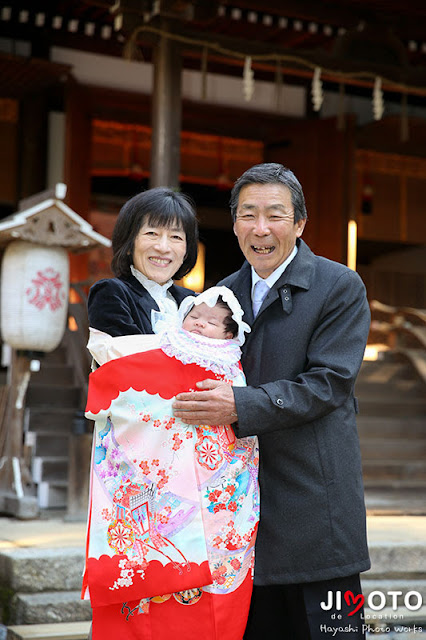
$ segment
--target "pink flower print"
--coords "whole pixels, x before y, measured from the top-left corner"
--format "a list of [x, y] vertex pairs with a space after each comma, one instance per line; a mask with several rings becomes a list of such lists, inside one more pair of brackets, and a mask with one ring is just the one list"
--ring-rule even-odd
[[216, 536], [213, 541], [212, 544], [214, 547], [220, 548], [220, 547], [222, 544], [222, 538], [220, 536]]
[[117, 553], [122, 554], [124, 553], [133, 546], [134, 538], [133, 530], [131, 525], [120, 519], [112, 521], [114, 522], [108, 527], [107, 537], [109, 546]]
[[234, 493], [236, 489], [234, 485], [228, 485], [225, 489], [226, 492], [230, 494], [231, 497]]
[[159, 464], [159, 459], [153, 459], [151, 462], [151, 463], [153, 466], [157, 466], [158, 468]]
[[139, 466], [146, 475], [148, 475], [150, 470], [149, 466], [148, 461], [144, 460], [142, 460], [139, 465]]
[[170, 430], [175, 423], [175, 418], [171, 417], [166, 417], [166, 419], [164, 421], [164, 425], [167, 430]]
[[235, 501], [231, 501], [228, 505], [228, 509], [232, 512], [236, 512], [238, 508], [238, 506], [236, 502]]
[[219, 568], [212, 572], [212, 577], [214, 582], [218, 584], [224, 584], [226, 580], [226, 569], [224, 566], [220, 566]]
[[174, 444], [172, 448], [176, 451], [178, 450], [183, 442], [183, 441], [176, 432], [173, 437]]
[[160, 489], [164, 487], [167, 483], [169, 479], [169, 477], [163, 469], [159, 469], [158, 474], [161, 477], [161, 481], [160, 479], [157, 484], [157, 488]]
[[158, 419], [157, 419], [153, 421], [153, 426], [156, 427], [156, 428], [161, 426], [161, 421]]
[[216, 489], [209, 494], [208, 497], [211, 502], [216, 502], [220, 496], [221, 495], [221, 491]]
[[198, 453], [197, 459], [201, 466], [210, 470], [213, 470], [218, 468], [223, 458], [220, 448], [218, 443], [214, 441], [212, 437], [206, 436], [201, 439], [195, 447]]
[[230, 563], [232, 567], [235, 571], [238, 571], [241, 567], [241, 563], [237, 558], [233, 558]]
[[219, 511], [224, 510], [226, 509], [226, 505], [223, 503], [218, 503], [214, 505], [213, 510], [214, 513], [218, 513]]
[[186, 433], [186, 437], [187, 439], [191, 439], [193, 436], [192, 431], [188, 430]]
[[169, 521], [171, 513], [171, 507], [167, 506], [166, 506], [158, 516], [160, 523], [165, 524]]
[[151, 414], [145, 414], [143, 415], [142, 416], [142, 420], [145, 422], [149, 422], [151, 419]]

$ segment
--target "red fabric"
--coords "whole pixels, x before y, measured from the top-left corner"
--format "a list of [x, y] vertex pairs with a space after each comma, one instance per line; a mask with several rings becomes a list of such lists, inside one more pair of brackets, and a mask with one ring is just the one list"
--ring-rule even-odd
[[246, 625], [252, 589], [252, 577], [249, 571], [244, 581], [238, 589], [226, 595], [214, 595], [203, 591], [200, 599], [195, 604], [189, 605], [180, 604], [172, 595], [165, 603], [150, 602], [149, 613], [140, 613], [136, 610], [133, 615], [127, 615], [138, 606], [138, 601], [128, 602], [124, 609], [122, 604], [93, 608], [92, 640], [242, 640]]
[[[163, 594], [165, 583], [170, 591], [179, 591], [191, 588], [195, 585], [204, 586], [212, 583], [212, 578], [207, 560], [200, 565], [191, 562], [188, 566], [183, 565], [180, 571], [170, 563], [164, 566], [161, 562], [151, 560], [144, 570], [145, 576], [143, 581], [138, 581], [134, 584], [120, 590], [120, 596], [129, 600], [134, 600]], [[117, 602], [117, 590], [107, 590], [106, 585], [113, 584], [120, 572], [118, 566], [121, 560], [127, 556], [117, 554], [112, 557], [104, 555], [98, 559], [89, 557], [87, 561], [87, 573], [90, 577], [90, 590], [91, 600], [99, 605], [109, 605]]]
[[132, 388], [139, 392], [143, 390], [152, 395], [159, 393], [164, 399], [169, 399], [181, 392], [196, 390], [195, 383], [208, 378], [219, 378], [211, 372], [195, 364], [185, 364], [174, 358], [174, 367], [170, 367], [170, 358], [160, 349], [144, 352], [143, 364], [142, 368], [140, 354], [135, 354], [119, 358], [106, 363], [90, 374], [89, 379], [89, 390], [86, 411], [96, 414], [103, 409], [108, 409], [111, 403], [120, 393]]

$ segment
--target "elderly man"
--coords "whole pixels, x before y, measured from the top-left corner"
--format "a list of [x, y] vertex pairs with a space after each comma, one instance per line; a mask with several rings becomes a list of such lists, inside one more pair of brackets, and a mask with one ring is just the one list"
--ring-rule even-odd
[[233, 423], [238, 437], [258, 434], [260, 446], [261, 517], [256, 547], [255, 584], [245, 640], [272, 638], [294, 640], [334, 638], [363, 638], [362, 603], [359, 574], [370, 567], [366, 538], [366, 523], [359, 443], [355, 419], [357, 404], [353, 393], [368, 334], [370, 317], [364, 286], [358, 275], [343, 265], [315, 255], [301, 239], [307, 216], [302, 186], [292, 172], [280, 164], [269, 163], [253, 166], [238, 179], [232, 191], [231, 206], [235, 233], [246, 261], [240, 270], [221, 282], [233, 290], [245, 312], [245, 319], [252, 327], [243, 349], [243, 366], [249, 387], [241, 388], [211, 381], [201, 382], [201, 391], [179, 395], [174, 406], [176, 415], [188, 423], [222, 424]]

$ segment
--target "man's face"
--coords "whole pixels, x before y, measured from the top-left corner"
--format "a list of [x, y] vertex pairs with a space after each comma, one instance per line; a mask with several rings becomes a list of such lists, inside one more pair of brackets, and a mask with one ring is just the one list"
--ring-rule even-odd
[[282, 184], [253, 184], [243, 187], [240, 191], [234, 228], [241, 249], [245, 257], [261, 278], [266, 278], [285, 261], [292, 251], [296, 243], [296, 239], [302, 235], [306, 221], [305, 219], [294, 223], [294, 211], [292, 203], [290, 190]]

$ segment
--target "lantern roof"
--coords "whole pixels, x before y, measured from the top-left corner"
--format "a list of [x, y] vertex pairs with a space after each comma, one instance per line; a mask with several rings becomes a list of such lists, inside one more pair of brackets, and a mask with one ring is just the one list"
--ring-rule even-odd
[[37, 194], [20, 202], [20, 210], [0, 222], [0, 247], [4, 247], [12, 241], [19, 239], [48, 246], [60, 246], [76, 253], [93, 249], [100, 246], [111, 247], [111, 241], [95, 231], [91, 225], [63, 202], [66, 192], [66, 185], [58, 183], [54, 189]]

